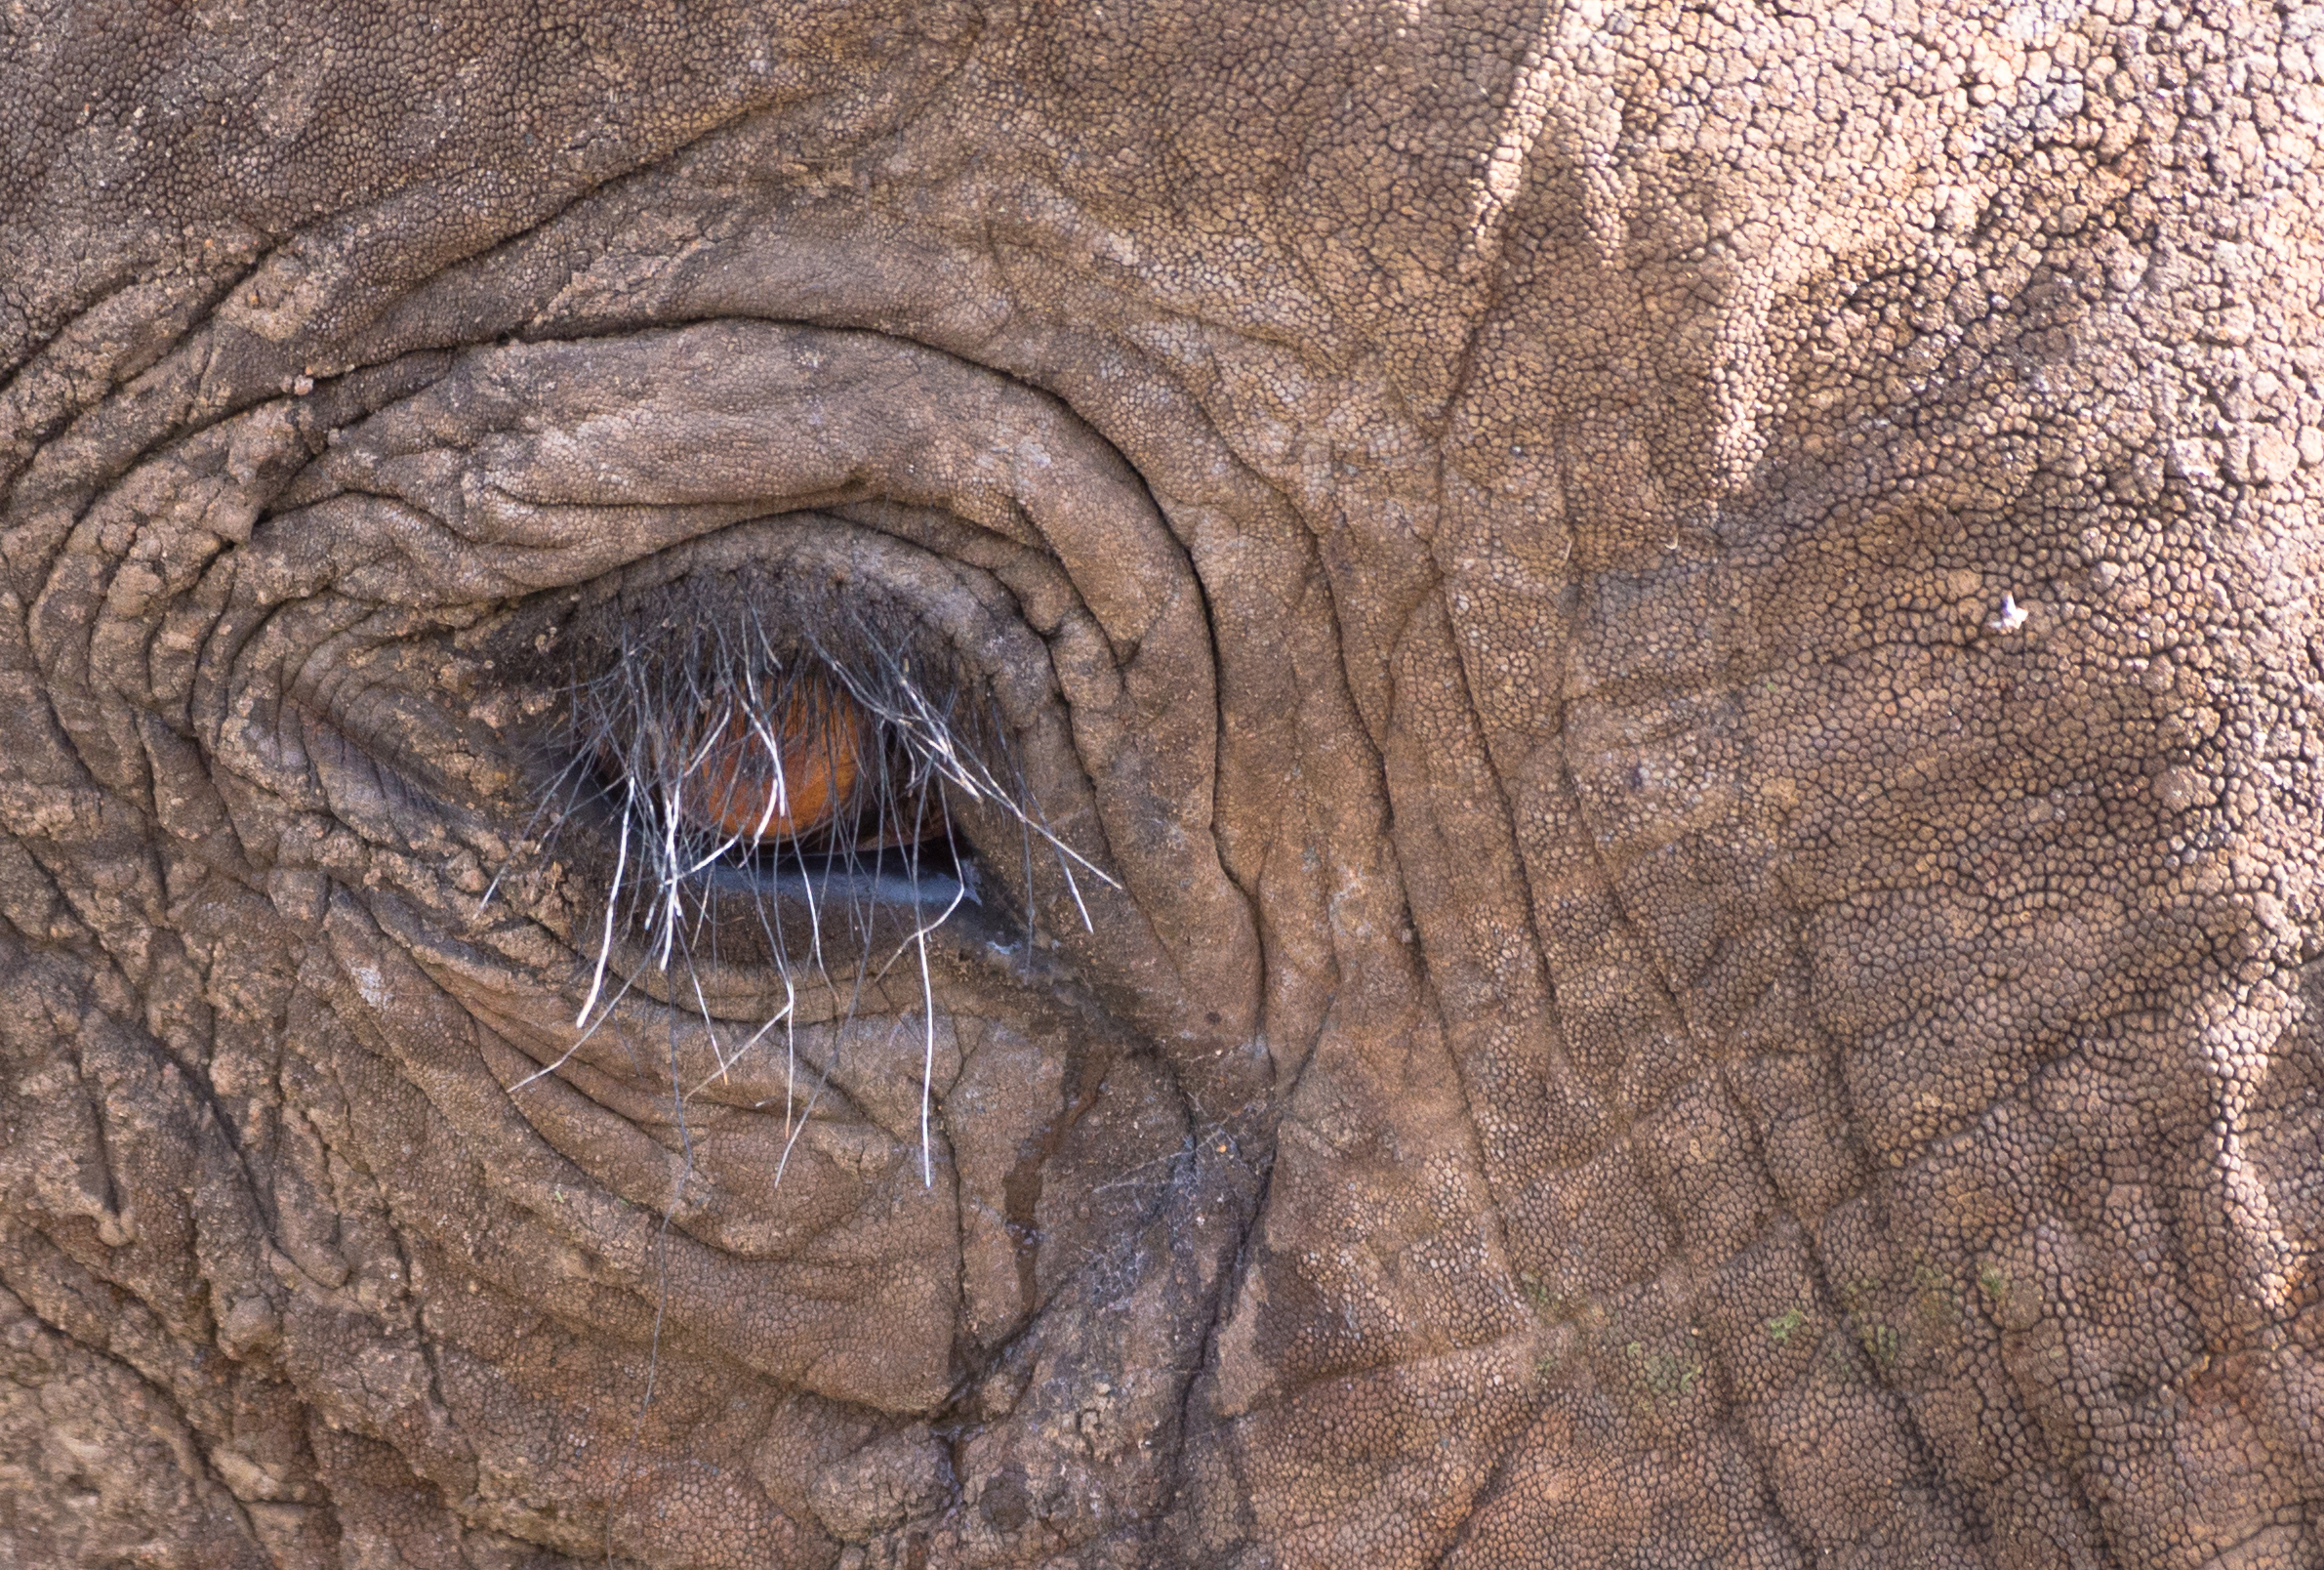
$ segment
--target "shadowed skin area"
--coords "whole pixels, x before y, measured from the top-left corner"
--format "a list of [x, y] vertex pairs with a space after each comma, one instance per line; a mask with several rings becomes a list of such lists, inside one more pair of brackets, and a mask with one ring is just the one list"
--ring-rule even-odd
[[[2324, 350], [2318, 311], [2324, 12], [2314, 7], [1523, 4], [936, 6], [35, 4], [0, 16], [0, 1561], [53, 1566], [1692, 1566], [2280, 1567], [2324, 1565], [2324, 975], [2315, 974], [2324, 757]], [[890, 968], [895, 931], [840, 936], [780, 1034], [738, 1052], [786, 998], [769, 952], [716, 924], [670, 970], [626, 947], [598, 1025], [577, 1028], [606, 899], [607, 842], [538, 832], [555, 619], [615, 597], [715, 622], [693, 583], [754, 581], [782, 628], [882, 628], [986, 689], [1045, 825], [1110, 879], [1071, 879], [994, 810], [961, 820], [993, 900]]]

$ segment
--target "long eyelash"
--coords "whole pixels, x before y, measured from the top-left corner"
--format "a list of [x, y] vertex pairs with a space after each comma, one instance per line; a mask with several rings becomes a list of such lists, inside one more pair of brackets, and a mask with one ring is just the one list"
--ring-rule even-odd
[[[654, 1398], [669, 1288], [669, 1237], [696, 1169], [687, 1102], [782, 1029], [784, 1139], [769, 1186], [777, 1189], [853, 1037], [863, 993], [909, 956], [918, 971], [921, 1064], [918, 1125], [922, 1188], [933, 1188], [933, 1085], [938, 1027], [928, 939], [973, 896], [957, 831], [956, 801], [1014, 822], [1020, 832], [1027, 950], [1038, 940], [1034, 879], [1037, 846], [1048, 848], [1084, 930], [1093, 929], [1080, 878], [1119, 889], [1119, 882], [1062, 840], [1041, 809], [989, 690], [961, 687], [941, 660], [920, 667], [859, 619], [836, 640], [781, 645], [746, 601], [741, 618], [710, 614], [621, 626], [619, 644], [564, 685], [563, 768], [548, 785], [521, 840], [543, 858], [593, 807], [618, 817], [613, 878], [586, 930], [596, 936], [588, 989], [563, 1054], [510, 1087], [511, 1095], [565, 1067], [654, 971], [667, 977], [679, 964], [716, 1065], [691, 1090], [681, 1082], [676, 1018], [671, 1018], [666, 1066], [680, 1162], [655, 1240], [660, 1282], [643, 1393], [614, 1494], [624, 1486]], [[817, 862], [810, 830], [789, 818], [774, 847], [765, 843], [786, 791], [786, 721], [811, 682], [840, 694], [866, 717], [872, 739], [862, 751], [876, 878], [885, 879], [888, 849], [899, 848], [913, 914], [912, 930], [875, 967], [876, 891], [856, 879], [862, 842], [845, 834]], [[783, 988], [783, 1004], [729, 1051], [704, 986], [697, 951], [715, 967], [720, 921], [739, 901], [756, 923]], [[706, 833], [687, 824], [685, 791], [735, 721], [755, 744], [776, 785], [753, 829]], [[795, 903], [755, 885], [739, 893], [706, 874], [745, 849], [790, 859]], [[819, 988], [831, 1002], [831, 1046], [808, 1085], [799, 1081], [796, 1032], [802, 988]], [[953, 886], [940, 910], [922, 894], [920, 847], [940, 843], [955, 849]], [[853, 975], [833, 976], [826, 943], [836, 926], [855, 936]], [[805, 932], [786, 931], [786, 904], [804, 907]], [[904, 1011], [890, 1024], [883, 1055], [913, 1019]], [[810, 745], [833, 746], [830, 727], [809, 723]], [[482, 914], [510, 869], [504, 863], [478, 903]], [[614, 1511], [604, 1519], [606, 1562], [612, 1563]], [[693, 738], [694, 756], [674, 757], [678, 738]], [[620, 963], [632, 942], [637, 964]]]
[[[717, 1067], [690, 1091], [673, 1078], [673, 1113], [686, 1145], [685, 1102], [783, 1026], [785, 1142], [774, 1179], [778, 1183], [844, 1052], [864, 990], [909, 957], [919, 973], [922, 1062], [919, 1125], [922, 1186], [933, 1186], [932, 1093], [937, 1025], [927, 940], [973, 896], [963, 862], [940, 910], [922, 896], [921, 856], [932, 815], [946, 845], [957, 845], [954, 796], [1018, 824], [1029, 894], [1037, 844], [1048, 847], [1082, 925], [1091, 925], [1080, 878], [1118, 888], [1115, 879], [1064, 842], [1042, 812], [987, 694], [928, 682], [893, 645], [859, 621], [841, 640], [854, 658], [812, 637], [786, 650], [752, 610], [738, 636], [728, 617], [668, 618], [646, 628], [627, 623], [601, 673], [574, 679], [565, 689], [565, 768], [543, 798], [550, 844], [592, 798], [619, 817], [613, 876], [594, 931], [591, 982], [566, 1052], [510, 1089], [558, 1071], [601, 1028], [649, 970], [667, 975], [681, 963]], [[900, 849], [915, 922], [891, 953], [875, 966], [869, 944], [881, 901], [850, 878], [864, 850], [850, 839], [818, 852], [811, 830], [790, 824], [768, 844], [778, 797], [771, 793], [756, 824], [709, 834], [687, 821], [687, 794], [722, 736], [741, 733], [780, 786], [784, 772], [786, 718], [834, 688], [866, 716], [874, 739], [862, 754], [876, 875], [886, 848]], [[730, 1053], [722, 1042], [696, 967], [697, 951], [737, 898], [747, 899], [783, 983], [784, 1005]], [[806, 912], [805, 933], [785, 932], [784, 901], [758, 888], [740, 895], [702, 875], [753, 850], [792, 864], [786, 880]], [[801, 983], [824, 991], [836, 1023], [832, 1051], [801, 1102], [795, 1033]], [[836, 920], [857, 939], [854, 972], [843, 981], [832, 974], [825, 946]], [[637, 941], [645, 956], [628, 975], [617, 963], [624, 941]], [[828, 727], [809, 744], [833, 747]]]

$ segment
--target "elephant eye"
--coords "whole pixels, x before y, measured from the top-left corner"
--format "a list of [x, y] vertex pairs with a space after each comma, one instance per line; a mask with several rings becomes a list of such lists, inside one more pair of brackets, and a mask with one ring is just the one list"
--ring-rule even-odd
[[961, 757], [962, 701], [929, 692], [897, 671], [876, 691], [812, 653], [744, 663], [659, 669], [651, 655], [627, 659], [577, 691], [575, 757], [587, 759], [588, 794], [612, 811], [616, 828], [616, 880], [670, 894], [684, 888], [773, 894], [839, 895], [848, 903], [957, 907], [979, 902], [969, 862], [956, 846], [953, 797], [978, 781], [944, 764]]
[[632, 689], [612, 697], [609, 707], [625, 713], [596, 715], [593, 756], [599, 799], [617, 802], [641, 854], [663, 881], [696, 881], [758, 892], [822, 891], [909, 905], [979, 903], [971, 864], [957, 844], [951, 788], [930, 752], [957, 742], [958, 716], [915, 690], [926, 736], [917, 738], [895, 718], [882, 718], [827, 666], [795, 663], [791, 669], [747, 673], [669, 700]]
[[1027, 954], [1035, 944], [1035, 861], [1056, 866], [1039, 877], [1058, 917], [1087, 925], [1081, 883], [1115, 884], [1054, 832], [1019, 759], [1023, 723], [1004, 720], [998, 682], [1013, 668], [978, 662], [1003, 625], [976, 602], [898, 591], [925, 559], [825, 521], [746, 526], [585, 592], [552, 592], [521, 607], [490, 634], [525, 714], [541, 717], [517, 751], [539, 800], [526, 853], [573, 897], [571, 937], [591, 971], [581, 1019], [633, 984], [727, 987], [743, 998], [773, 976], [787, 1000], [802, 981], [832, 979], [847, 996], [900, 963], [923, 972], [931, 940], [955, 954]]
[[695, 834], [726, 838], [748, 847], [849, 838], [875, 769], [868, 754], [877, 729], [860, 705], [817, 672], [789, 682], [760, 679], [705, 698], [671, 737], [651, 737], [655, 751], [668, 755], [658, 785], [674, 818]]

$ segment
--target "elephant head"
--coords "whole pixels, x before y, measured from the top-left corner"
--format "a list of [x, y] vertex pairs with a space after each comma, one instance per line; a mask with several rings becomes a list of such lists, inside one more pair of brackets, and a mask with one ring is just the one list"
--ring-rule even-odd
[[2324, 338], [2318, 335], [2324, 12], [2222, 3], [1325, 5], [274, 6], [15, 8], [0, 138], [0, 1563], [67, 1566], [2286, 1566], [2324, 1563], [2324, 1074], [2316, 1015], [2324, 752]]

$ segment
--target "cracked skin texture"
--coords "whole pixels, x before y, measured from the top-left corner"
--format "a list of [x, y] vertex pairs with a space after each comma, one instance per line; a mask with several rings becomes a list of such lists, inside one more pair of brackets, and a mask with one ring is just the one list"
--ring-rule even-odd
[[[52, 1566], [1432, 1565], [2313, 1566], [2324, 1564], [2324, 976], [2315, 964], [2324, 727], [2324, 352], [2317, 312], [2324, 13], [2311, 6], [1561, 5], [591, 7], [16, 6], [0, 56], [0, 1559]], [[688, 1175], [659, 1055], [708, 1069], [711, 1031], [649, 985], [553, 1079], [510, 1089], [570, 1049], [588, 869], [534, 866], [478, 915], [532, 808], [512, 739], [526, 698], [490, 639], [512, 601], [686, 563], [780, 558], [917, 607], [991, 678], [1056, 820], [1120, 876], [1037, 968], [939, 957], [936, 1182], [918, 1180], [917, 986], [798, 1033], [836, 1088], [779, 1192], [763, 1065], [697, 1095]], [[764, 978], [716, 974], [717, 1017], [747, 1017]]]

